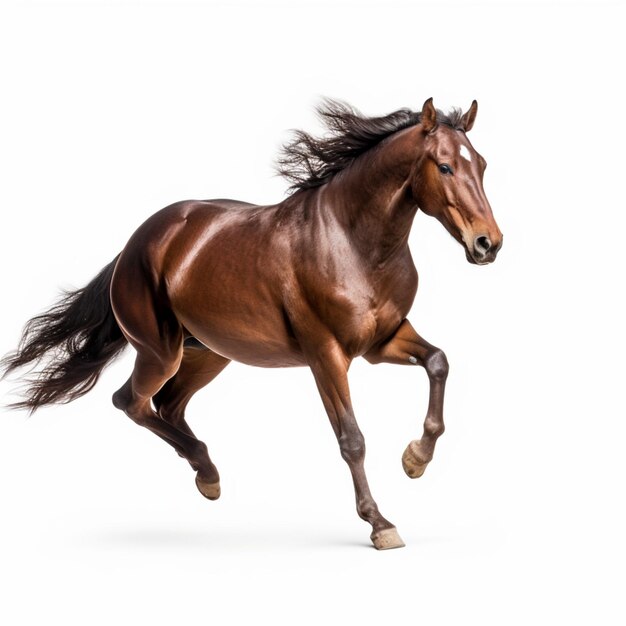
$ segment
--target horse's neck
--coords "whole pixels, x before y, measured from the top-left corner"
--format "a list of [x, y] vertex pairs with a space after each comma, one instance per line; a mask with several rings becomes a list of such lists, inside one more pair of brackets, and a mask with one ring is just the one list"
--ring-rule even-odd
[[409, 180], [411, 170], [417, 158], [421, 138], [418, 129], [410, 128], [393, 136], [358, 159], [334, 178], [330, 183], [319, 191], [324, 194], [325, 205], [334, 213], [338, 220], [349, 233], [356, 246], [360, 247], [372, 261], [379, 263], [383, 262], [406, 245], [417, 206], [412, 196]]

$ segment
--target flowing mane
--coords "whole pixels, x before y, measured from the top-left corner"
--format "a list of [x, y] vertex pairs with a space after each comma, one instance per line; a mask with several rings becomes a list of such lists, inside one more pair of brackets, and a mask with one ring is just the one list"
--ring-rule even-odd
[[[326, 136], [317, 138], [302, 130], [294, 130], [294, 139], [284, 145], [277, 163], [277, 172], [291, 183], [289, 190], [295, 191], [317, 187], [325, 184], [331, 180], [335, 174], [344, 169], [356, 158], [397, 131], [419, 124], [422, 113], [403, 108], [384, 116], [376, 117], [366, 117], [361, 112], [342, 101], [326, 98], [316, 108], [317, 113], [329, 132]], [[462, 130], [460, 126], [463, 111], [455, 108], [448, 115], [437, 108], [437, 119], [438, 123]]]

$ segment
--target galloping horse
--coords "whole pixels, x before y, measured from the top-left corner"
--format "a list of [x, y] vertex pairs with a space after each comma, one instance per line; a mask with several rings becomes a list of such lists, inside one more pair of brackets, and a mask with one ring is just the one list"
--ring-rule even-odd
[[299, 130], [285, 147], [277, 169], [291, 181], [291, 195], [277, 205], [259, 206], [232, 200], [181, 201], [156, 213], [139, 227], [120, 254], [84, 288], [66, 294], [56, 305], [27, 324], [18, 350], [2, 361], [6, 373], [24, 365], [43, 363], [41, 371], [29, 381], [25, 399], [15, 405], [33, 411], [46, 404], [71, 401], [92, 389], [104, 367], [130, 342], [138, 354], [129, 380], [113, 395], [113, 405], [172, 445], [194, 468], [199, 492], [212, 501], [220, 496], [219, 474], [203, 442], [197, 439], [185, 420], [185, 408], [193, 394], [213, 380], [232, 360], [261, 367], [310, 366], [344, 459], [353, 477], [358, 515], [372, 526], [371, 540], [378, 550], [404, 546], [393, 524], [382, 516], [370, 492], [364, 469], [365, 444], [351, 405], [347, 373], [352, 360], [361, 356], [371, 362], [425, 367], [431, 386], [423, 437], [408, 444], [401, 461], [409, 477], [420, 477], [432, 458], [436, 440], [444, 432], [443, 403], [448, 364], [444, 353], [421, 337], [406, 318], [416, 294], [418, 278], [408, 245], [410, 228], [418, 208], [437, 219], [464, 248], [468, 262], [481, 265], [494, 261], [503, 241], [482, 186], [486, 162], [466, 138], [477, 114], [476, 100], [465, 113], [455, 109], [447, 115], [435, 109], [431, 97], [418, 113], [405, 108], [383, 117], [366, 117], [343, 103], [326, 99], [318, 110], [330, 133], [319, 139]]

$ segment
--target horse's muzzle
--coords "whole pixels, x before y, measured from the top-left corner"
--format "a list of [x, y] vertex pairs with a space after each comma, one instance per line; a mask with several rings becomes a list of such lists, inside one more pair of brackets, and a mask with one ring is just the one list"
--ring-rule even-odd
[[466, 251], [467, 260], [471, 263], [479, 265], [485, 265], [493, 262], [502, 246], [502, 237], [497, 241], [493, 241], [485, 233], [474, 238], [471, 250], [467, 246]]

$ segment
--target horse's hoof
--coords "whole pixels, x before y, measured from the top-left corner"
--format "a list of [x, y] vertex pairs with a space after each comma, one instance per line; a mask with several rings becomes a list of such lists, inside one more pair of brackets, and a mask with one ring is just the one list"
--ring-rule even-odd
[[197, 475], [195, 480], [198, 489], [202, 495], [211, 500], [215, 500], [219, 498], [221, 493], [220, 485], [219, 481], [210, 483], [203, 480]]
[[419, 454], [420, 440], [413, 440], [407, 447], [402, 457], [402, 463], [405, 473], [411, 478], [417, 478], [423, 475], [428, 464], [428, 462], [421, 462]]
[[377, 550], [382, 550], [405, 547], [405, 545], [398, 533], [395, 527], [373, 532], [371, 535], [371, 539], [374, 546]]

